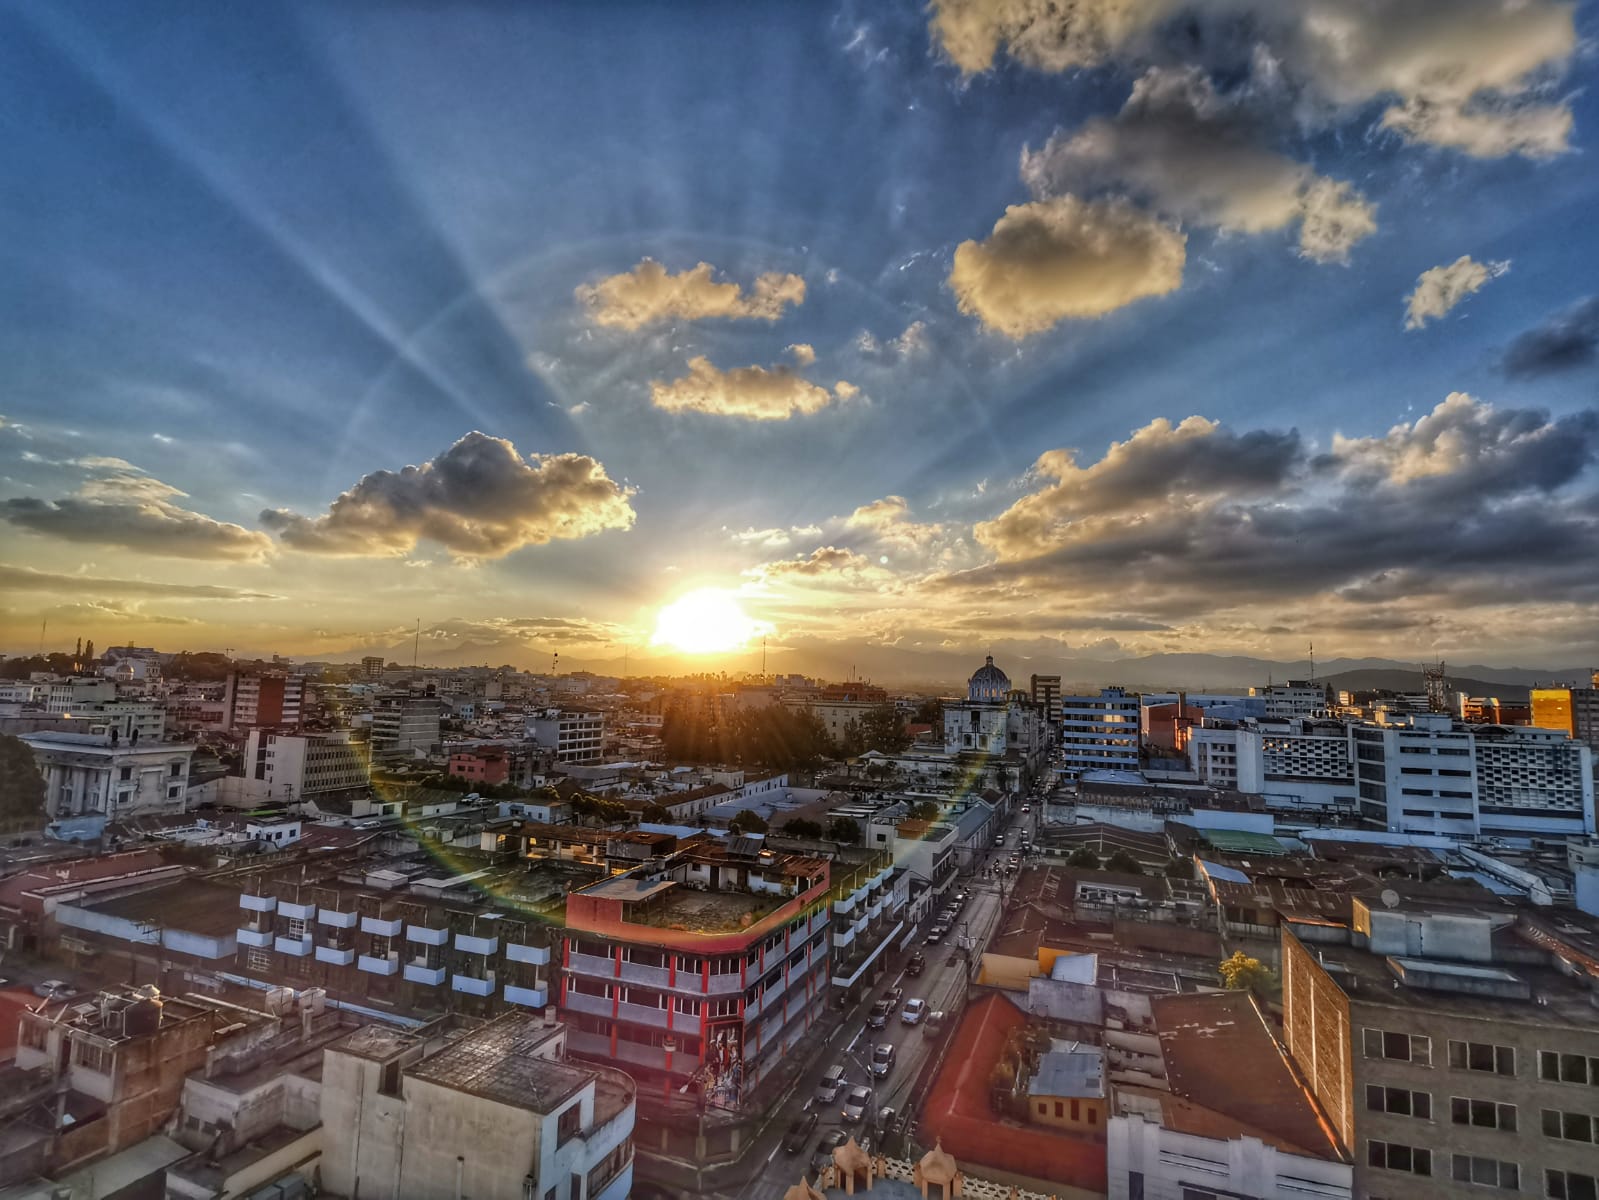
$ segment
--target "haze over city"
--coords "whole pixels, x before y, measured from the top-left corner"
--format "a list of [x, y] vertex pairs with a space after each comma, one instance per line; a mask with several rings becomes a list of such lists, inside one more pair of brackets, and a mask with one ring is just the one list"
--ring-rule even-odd
[[425, 663], [744, 671], [760, 668], [956, 681], [988, 651], [1022, 670], [1187, 651], [1297, 662], [1307, 654], [1567, 670], [1599, 659], [1598, 276], [1591, 7], [1548, 2], [1085, 4], [1054, 20], [1043, 3], [780, 5], [750, 23], [745, 5], [189, 6], [10, 5], [0, 17], [7, 138], [0, 417], [0, 646], [13, 655], [61, 648], [61, 638], [345, 661], [373, 652]]

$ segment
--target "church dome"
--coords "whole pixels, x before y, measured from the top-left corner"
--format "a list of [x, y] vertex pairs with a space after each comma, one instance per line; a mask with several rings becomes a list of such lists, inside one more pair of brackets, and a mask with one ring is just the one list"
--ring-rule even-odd
[[988, 656], [983, 667], [979, 668], [969, 679], [968, 697], [970, 701], [1004, 702], [1011, 689], [1009, 677], [999, 668], [994, 665], [993, 656]]

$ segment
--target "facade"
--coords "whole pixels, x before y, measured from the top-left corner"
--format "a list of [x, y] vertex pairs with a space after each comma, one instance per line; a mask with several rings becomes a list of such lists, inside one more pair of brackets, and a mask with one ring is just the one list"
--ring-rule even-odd
[[886, 701], [850, 698], [824, 699], [820, 698], [797, 698], [783, 702], [788, 707], [809, 711], [820, 721], [828, 736], [836, 744], [842, 744], [848, 735], [852, 725], [858, 727], [867, 715], [881, 708]]
[[164, 705], [151, 701], [115, 700], [109, 702], [85, 701], [74, 706], [71, 710], [60, 715], [67, 724], [70, 732], [81, 728], [84, 732], [110, 735], [114, 730], [120, 742], [159, 742], [165, 733], [166, 709]]
[[577, 1064], [566, 1060], [567, 1031], [562, 1026], [528, 1014], [507, 1014], [430, 1052], [423, 1039], [379, 1026], [365, 1026], [327, 1048], [322, 1072], [321, 1107], [326, 1146], [321, 1165], [323, 1191], [378, 1200], [409, 1200], [413, 1197], [469, 1196], [486, 1200], [626, 1200], [632, 1185], [635, 1088], [628, 1076], [610, 1067]]
[[1595, 1005], [1598, 965], [1548, 927], [1507, 910], [1483, 914], [1457, 908], [1370, 905], [1357, 898], [1346, 943], [1334, 942], [1325, 926], [1309, 944], [1284, 928], [1282, 980], [1286, 1044], [1344, 1147], [1354, 1155], [1356, 1195], [1421, 1200], [1507, 1192], [1567, 1198], [1594, 1195], [1599, 1179], [1594, 1122], [1599, 1085], [1599, 1011]]
[[1045, 720], [1053, 727], [1058, 723], [1061, 717], [1061, 677], [1057, 675], [1043, 675], [1033, 674], [1030, 679], [1030, 693], [1032, 702], [1041, 712]]
[[1588, 687], [1563, 686], [1531, 689], [1531, 724], [1544, 728], [1563, 730], [1572, 737], [1583, 742], [1592, 750], [1599, 751], [1599, 671], [1595, 671]]
[[1084, 771], [1107, 769], [1137, 770], [1139, 763], [1141, 713], [1139, 697], [1118, 687], [1107, 687], [1097, 696], [1066, 696], [1061, 699], [1062, 712], [1060, 742], [1065, 772], [1073, 778]]
[[554, 754], [556, 762], [572, 764], [596, 764], [602, 761], [605, 730], [605, 712], [595, 709], [567, 706], [539, 710], [526, 719], [526, 735], [542, 749]]
[[117, 699], [116, 683], [112, 680], [101, 678], [76, 677], [64, 679], [51, 679], [42, 681], [34, 691], [34, 698], [42, 704], [49, 715], [65, 715], [84, 705], [92, 703], [108, 703]]
[[305, 676], [274, 673], [263, 674], [232, 672], [228, 678], [224, 695], [225, 714], [224, 728], [228, 730], [247, 730], [262, 727], [291, 730], [300, 727], [305, 696]]
[[451, 755], [448, 761], [448, 773], [453, 776], [491, 786], [507, 782], [511, 773], [508, 758], [504, 750], [496, 747], [459, 751]]
[[1484, 835], [1526, 836], [1531, 834], [1581, 836], [1595, 831], [1594, 756], [1588, 744], [1558, 730], [1488, 725], [1472, 730], [1478, 797], [1479, 830]]
[[100, 816], [114, 819], [122, 816], [181, 812], [185, 809], [190, 767], [195, 744], [134, 744], [105, 734], [42, 733], [22, 735], [46, 781], [46, 812], [53, 818]]
[[385, 659], [381, 656], [364, 656], [361, 660], [361, 673], [363, 677], [370, 680], [375, 679], [381, 679], [385, 668]]
[[1069, 1132], [1098, 1136], [1105, 1131], [1106, 1091], [1103, 1048], [1097, 1046], [1055, 1039], [1050, 1049], [1040, 1055], [1037, 1068], [1027, 1085], [1028, 1121]]
[[568, 895], [559, 1005], [570, 1028], [570, 1052], [587, 1061], [622, 1063], [646, 1091], [668, 1096], [685, 1087], [697, 1088], [707, 1104], [741, 1111], [784, 1054], [826, 1011], [830, 946], [829, 864], [822, 859], [763, 850], [759, 838], [705, 839]]
[[381, 697], [372, 714], [371, 750], [374, 758], [407, 759], [431, 752], [439, 743], [443, 703], [434, 697], [416, 697], [401, 693]]
[[1250, 688], [1250, 696], [1262, 699], [1265, 705], [1265, 716], [1269, 718], [1286, 719], [1297, 717], [1310, 717], [1327, 708], [1327, 696], [1323, 687], [1312, 682], [1302, 681], [1290, 681], [1283, 685], [1271, 685], [1261, 688]]
[[1379, 714], [1376, 722], [1358, 724], [1353, 730], [1360, 815], [1366, 822], [1379, 824], [1390, 832], [1433, 834], [1466, 839], [1477, 836], [1476, 801], [1476, 769], [1471, 735], [1445, 714]]
[[252, 728], [246, 741], [243, 762], [249, 789], [258, 799], [275, 799], [290, 802], [310, 799], [366, 786], [369, 779], [369, 765], [366, 747], [351, 742], [347, 734], [290, 734]]

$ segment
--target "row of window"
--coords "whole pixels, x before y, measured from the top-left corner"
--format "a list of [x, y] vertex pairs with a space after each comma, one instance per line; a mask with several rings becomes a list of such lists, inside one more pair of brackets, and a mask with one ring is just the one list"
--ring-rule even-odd
[[[1362, 1032], [1363, 1057], [1405, 1062], [1428, 1067], [1433, 1065], [1432, 1038], [1366, 1027]], [[1517, 1075], [1517, 1052], [1514, 1047], [1450, 1039], [1447, 1044], [1449, 1068], [1512, 1076]], [[1538, 1077], [1542, 1081], [1572, 1083], [1599, 1087], [1599, 1057], [1544, 1050], [1538, 1052]]]

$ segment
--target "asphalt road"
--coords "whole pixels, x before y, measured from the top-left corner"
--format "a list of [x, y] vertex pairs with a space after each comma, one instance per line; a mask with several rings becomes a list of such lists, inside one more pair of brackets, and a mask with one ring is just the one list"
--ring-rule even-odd
[[[998, 927], [1001, 911], [1001, 884], [1011, 882], [1004, 877], [984, 878], [980, 862], [978, 870], [960, 883], [971, 893], [957, 924], [938, 946], [921, 945], [926, 921], [908, 951], [892, 951], [891, 971], [828, 1043], [828, 1050], [811, 1063], [785, 1108], [755, 1152], [767, 1162], [759, 1177], [736, 1198], [728, 1195], [724, 1200], [779, 1200], [809, 1166], [818, 1142], [829, 1129], [844, 1128], [858, 1137], [867, 1127], [861, 1124], [845, 1125], [842, 1119], [842, 1100], [849, 1087], [862, 1083], [875, 1089], [870, 1113], [886, 1105], [901, 1113], [914, 1102], [909, 1093], [931, 1053], [935, 1039], [927, 1033], [925, 1025], [905, 1026], [896, 1013], [883, 1030], [867, 1030], [863, 1022], [872, 1002], [894, 986], [904, 988], [904, 998], [925, 998], [930, 1010], [950, 1010], [967, 985], [971, 959], [961, 945], [963, 937], [969, 939], [973, 955], [980, 955]], [[820, 1118], [801, 1153], [791, 1156], [782, 1151], [781, 1141], [791, 1120], [820, 1106]], [[823, 1105], [814, 1099], [816, 1086], [825, 1070], [836, 1062], [845, 1067], [846, 1084], [835, 1103]], [[1003, 864], [1017, 845], [1021, 830], [1033, 831], [1039, 815], [1035, 804], [1031, 813], [1018, 815], [1006, 833], [1006, 845], [983, 858]], [[868, 1067], [874, 1045], [891, 1042], [897, 1049], [895, 1066], [884, 1080], [872, 1080]], [[926, 966], [920, 977], [905, 977], [904, 964], [917, 947], [926, 955]]]

